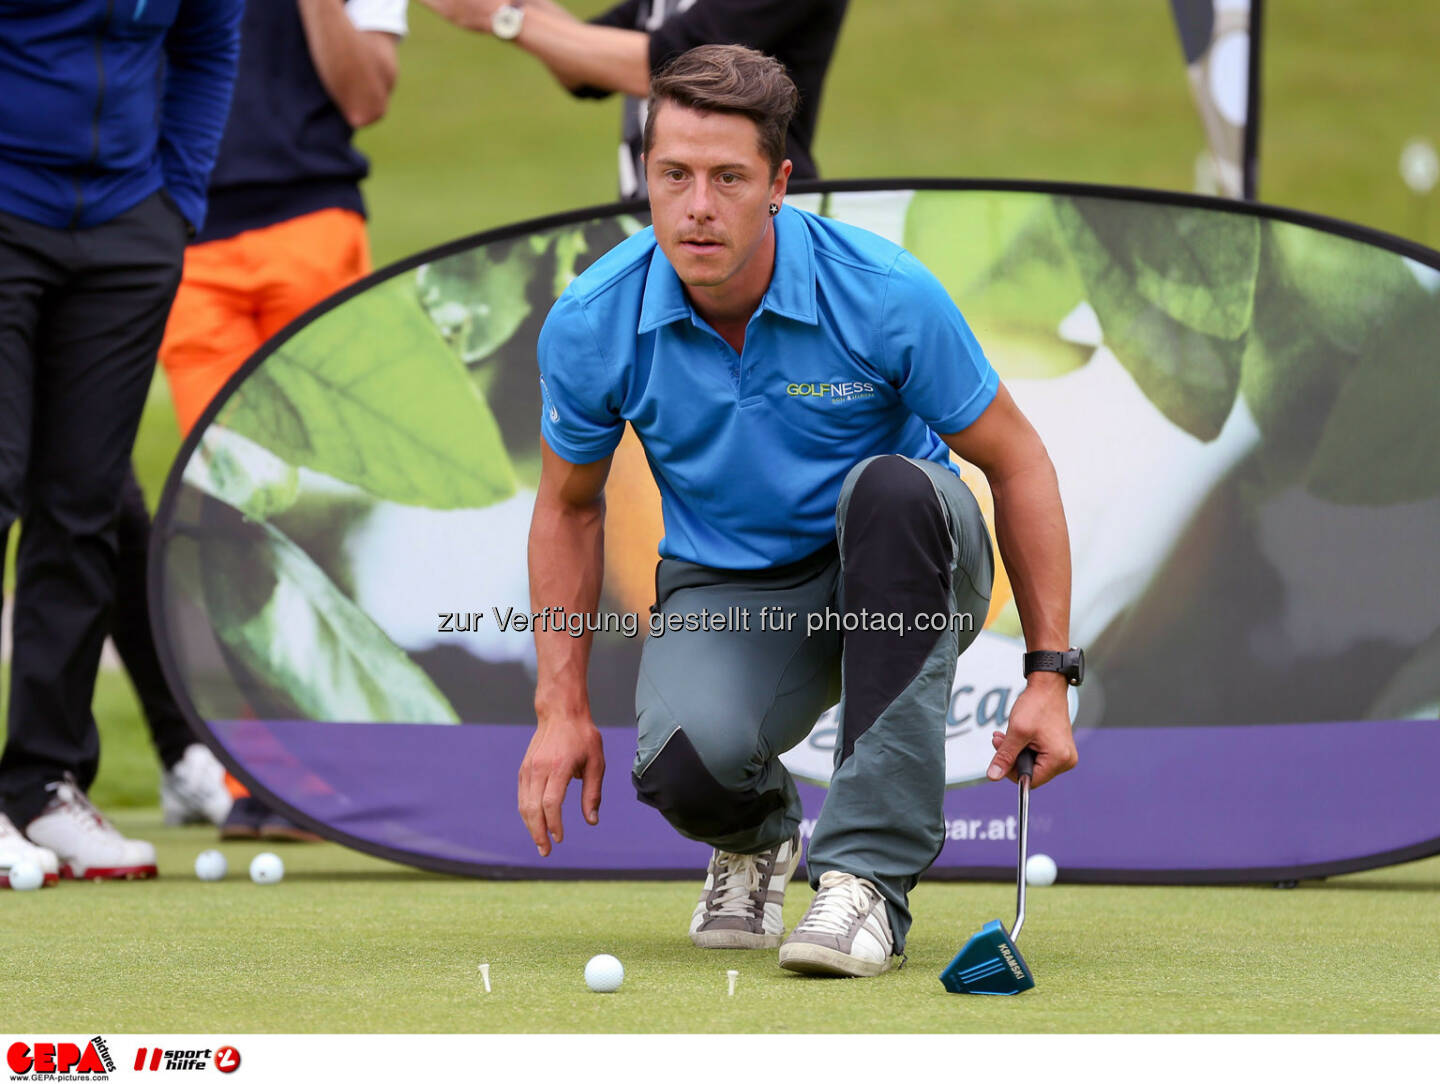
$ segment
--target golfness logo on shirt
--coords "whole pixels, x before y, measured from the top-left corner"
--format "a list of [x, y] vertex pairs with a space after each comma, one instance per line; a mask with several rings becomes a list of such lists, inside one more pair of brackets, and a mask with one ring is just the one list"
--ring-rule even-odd
[[7, 1065], [11, 1072], [11, 1080], [83, 1080], [106, 1081], [116, 1068], [103, 1037], [97, 1035], [88, 1040], [83, 1049], [78, 1043], [64, 1042], [37, 1042], [32, 1046], [24, 1042], [14, 1042], [7, 1050]]
[[793, 398], [827, 398], [833, 404], [873, 398], [876, 393], [874, 384], [866, 381], [835, 381], [812, 383], [787, 383], [786, 388], [787, 395]]

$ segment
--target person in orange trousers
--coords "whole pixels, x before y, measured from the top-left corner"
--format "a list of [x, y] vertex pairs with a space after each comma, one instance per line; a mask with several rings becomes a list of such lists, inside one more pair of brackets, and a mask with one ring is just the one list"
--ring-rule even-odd
[[[204, 231], [185, 252], [183, 277], [159, 353], [182, 432], [188, 434], [248, 358], [298, 316], [371, 270], [360, 181], [368, 174], [368, 161], [352, 146], [353, 131], [378, 121], [386, 111], [397, 77], [396, 43], [407, 33], [407, 0], [270, 0], [247, 4], [242, 31], [241, 59], [232, 109], [209, 192], [211, 214]], [[250, 795], [240, 782], [227, 774], [225, 784], [236, 799], [221, 829], [221, 838], [313, 839], [318, 838]]]

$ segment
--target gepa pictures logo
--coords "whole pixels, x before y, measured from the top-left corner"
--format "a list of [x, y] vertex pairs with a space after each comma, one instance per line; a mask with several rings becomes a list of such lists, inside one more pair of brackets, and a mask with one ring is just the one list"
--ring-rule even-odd
[[37, 1042], [32, 1044], [16, 1041], [7, 1050], [6, 1064], [12, 1075], [11, 1080], [108, 1080], [109, 1074], [116, 1070], [103, 1036], [94, 1036], [82, 1045], [74, 1042]]

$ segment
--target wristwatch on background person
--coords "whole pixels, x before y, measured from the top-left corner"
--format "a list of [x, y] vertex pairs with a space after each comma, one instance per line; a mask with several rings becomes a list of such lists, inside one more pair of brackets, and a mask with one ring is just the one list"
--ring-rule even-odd
[[1063, 652], [1047, 651], [1027, 652], [1024, 656], [1024, 676], [1028, 677], [1031, 673], [1036, 671], [1057, 672], [1065, 676], [1070, 686], [1078, 686], [1083, 683], [1085, 671], [1085, 662], [1083, 649], [1073, 648]]
[[491, 29], [494, 36], [501, 40], [510, 41], [518, 37], [522, 29], [524, 21], [523, 0], [516, 0], [498, 8], [491, 16]]

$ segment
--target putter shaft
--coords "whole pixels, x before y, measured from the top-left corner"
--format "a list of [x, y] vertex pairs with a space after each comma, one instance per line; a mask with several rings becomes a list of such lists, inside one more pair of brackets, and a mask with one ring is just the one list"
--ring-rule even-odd
[[1027, 748], [1017, 756], [1016, 764], [1019, 775], [1019, 816], [1016, 918], [1009, 935], [1012, 941], [1017, 940], [1025, 920], [1026, 900], [1026, 870], [1028, 843], [1028, 818], [1029, 792], [1034, 763], [1034, 752]]

